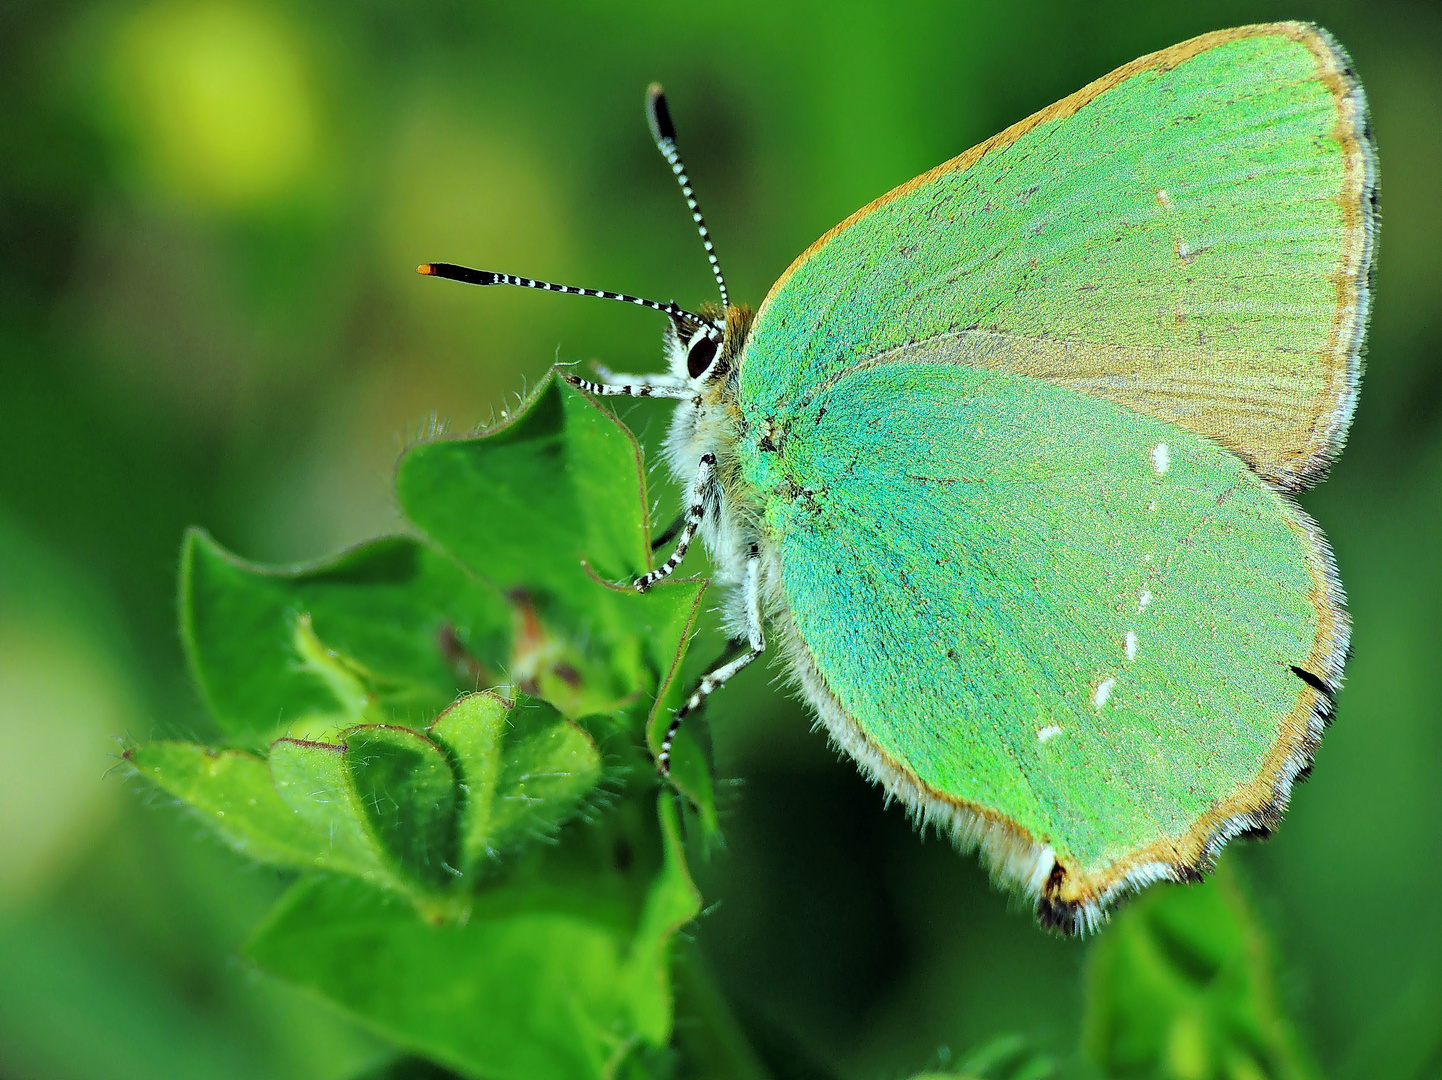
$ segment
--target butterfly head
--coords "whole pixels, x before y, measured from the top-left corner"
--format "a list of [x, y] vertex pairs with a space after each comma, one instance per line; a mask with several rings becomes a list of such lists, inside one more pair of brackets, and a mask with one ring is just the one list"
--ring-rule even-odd
[[667, 328], [665, 343], [666, 354], [671, 374], [700, 388], [721, 381], [734, 369], [751, 320], [751, 309], [735, 304], [723, 310], [717, 305], [703, 305], [699, 314], [684, 313], [672, 317]]

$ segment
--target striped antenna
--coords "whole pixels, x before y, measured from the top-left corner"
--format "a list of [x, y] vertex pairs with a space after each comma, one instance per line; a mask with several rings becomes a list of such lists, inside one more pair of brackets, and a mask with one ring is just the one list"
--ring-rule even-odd
[[418, 273], [480, 286], [507, 285], [621, 301], [660, 312], [693, 326], [709, 325], [705, 319], [680, 307], [673, 302], [663, 303], [626, 294], [554, 283], [503, 273], [484, 271], [448, 263], [425, 263], [417, 267]]
[[676, 144], [676, 131], [669, 112], [662, 86], [653, 82], [647, 89], [647, 115], [653, 138], [675, 175], [691, 213], [719, 289], [723, 309], [730, 306], [725, 282], [713, 244]]

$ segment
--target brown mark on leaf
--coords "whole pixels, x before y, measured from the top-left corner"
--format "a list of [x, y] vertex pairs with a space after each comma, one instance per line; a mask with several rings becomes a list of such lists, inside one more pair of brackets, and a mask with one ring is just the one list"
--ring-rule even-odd
[[548, 642], [546, 632], [529, 592], [520, 586], [507, 591], [506, 598], [513, 605], [514, 629], [512, 651], [512, 677], [521, 691], [529, 695], [539, 695], [538, 673]]
[[477, 688], [494, 685], [496, 681], [491, 671], [472, 653], [460, 638], [454, 625], [448, 621], [440, 626], [437, 633], [437, 646], [442, 656], [455, 672], [458, 678]]

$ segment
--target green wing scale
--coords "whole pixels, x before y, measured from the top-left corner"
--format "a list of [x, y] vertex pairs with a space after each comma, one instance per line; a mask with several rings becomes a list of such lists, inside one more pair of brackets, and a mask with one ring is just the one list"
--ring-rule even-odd
[[739, 365], [735, 462], [740, 494], [761, 513], [768, 560], [768, 605], [797, 678], [836, 740], [891, 792], [986, 855], [999, 877], [1036, 899], [1044, 920], [1069, 931], [1094, 926], [1117, 896], [1155, 879], [1193, 879], [1232, 835], [1272, 827], [1323, 731], [1347, 649], [1347, 622], [1326, 542], [1287, 495], [1319, 480], [1341, 447], [1355, 402], [1375, 225], [1375, 171], [1362, 94], [1339, 47], [1316, 27], [1276, 24], [1218, 32], [1137, 61], [868, 206], [807, 250], [772, 289], [752, 324]]
[[[899, 795], [966, 839], [986, 840], [1005, 875], [1042, 891], [1050, 879], [1058, 901], [1079, 900], [1062, 890], [1097, 869], [1151, 877], [1198, 860], [1185, 842], [1195, 823], [1206, 820], [1207, 831], [1269, 828], [1277, 788], [1306, 763], [1322, 728], [1314, 719], [1328, 699], [1292, 668], [1336, 682], [1347, 631], [1330, 596], [1329, 562], [1306, 518], [1233, 455], [1179, 426], [1024, 377], [930, 360], [924, 346], [906, 359], [849, 372], [799, 411], [807, 438], [784, 441], [766, 463], [769, 486], [792, 494], [767, 500], [767, 526], [776, 539], [798, 673], [808, 695], [851, 754]], [[1290, 747], [1252, 800], [1230, 798], [1252, 786], [1281, 732]]]

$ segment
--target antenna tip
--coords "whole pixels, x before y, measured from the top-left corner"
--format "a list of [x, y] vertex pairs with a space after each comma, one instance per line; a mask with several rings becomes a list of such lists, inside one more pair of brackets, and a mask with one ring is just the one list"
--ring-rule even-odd
[[648, 121], [654, 138], [658, 143], [669, 142], [674, 144], [676, 137], [676, 131], [670, 115], [662, 85], [658, 82], [653, 82], [648, 87], [646, 97], [646, 109]]
[[417, 273], [422, 275], [431, 276], [435, 275], [436, 271], [433, 265], [429, 263], [422, 263], [417, 268]]

